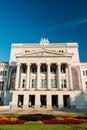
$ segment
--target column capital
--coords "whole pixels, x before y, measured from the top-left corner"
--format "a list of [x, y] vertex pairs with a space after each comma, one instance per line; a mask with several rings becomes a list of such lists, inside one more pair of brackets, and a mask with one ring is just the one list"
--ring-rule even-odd
[[68, 66], [71, 66], [71, 63], [67, 63]]
[[40, 66], [42, 64], [40, 63], [36, 63], [37, 66]]
[[51, 66], [51, 63], [47, 63], [47, 66]]
[[57, 63], [55, 64], [60, 65], [62, 64], [57, 62]]
[[20, 66], [21, 66], [21, 62], [20, 64], [19, 62], [15, 65]]
[[31, 66], [31, 63], [26, 63], [27, 66]]

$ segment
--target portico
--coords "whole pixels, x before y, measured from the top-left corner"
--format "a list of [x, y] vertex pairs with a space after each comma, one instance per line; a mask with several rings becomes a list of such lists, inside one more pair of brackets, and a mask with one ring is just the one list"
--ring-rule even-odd
[[[69, 90], [69, 89], [73, 90], [72, 80], [71, 73], [71, 66], [69, 64], [65, 63], [27, 63], [23, 64], [25, 63], [21, 63], [17, 65], [16, 81], [15, 88], [17, 90], [66, 90], [64, 89]], [[68, 76], [68, 80], [67, 78]]]

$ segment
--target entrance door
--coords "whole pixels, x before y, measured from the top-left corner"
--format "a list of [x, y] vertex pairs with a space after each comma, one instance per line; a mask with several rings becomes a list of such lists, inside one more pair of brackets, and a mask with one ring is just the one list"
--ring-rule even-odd
[[52, 108], [58, 108], [58, 95], [52, 95]]
[[23, 105], [23, 103], [24, 95], [18, 95], [18, 107], [22, 107]]
[[29, 95], [29, 107], [35, 106], [35, 95]]
[[64, 108], [70, 108], [70, 95], [63, 95]]
[[41, 107], [46, 107], [47, 102], [46, 99], [46, 95], [41, 95], [40, 97]]

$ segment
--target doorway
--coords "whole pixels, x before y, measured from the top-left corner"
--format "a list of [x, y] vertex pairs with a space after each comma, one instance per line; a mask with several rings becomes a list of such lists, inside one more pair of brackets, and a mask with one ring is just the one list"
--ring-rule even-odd
[[70, 108], [70, 95], [63, 95], [64, 108]]
[[52, 108], [58, 108], [58, 95], [52, 95], [51, 99], [52, 97]]
[[18, 95], [18, 107], [22, 107], [23, 105], [23, 103], [24, 95]]
[[40, 97], [41, 107], [45, 107], [46, 108], [47, 101], [46, 100], [46, 95], [40, 95]]
[[35, 106], [35, 95], [29, 95], [29, 107]]

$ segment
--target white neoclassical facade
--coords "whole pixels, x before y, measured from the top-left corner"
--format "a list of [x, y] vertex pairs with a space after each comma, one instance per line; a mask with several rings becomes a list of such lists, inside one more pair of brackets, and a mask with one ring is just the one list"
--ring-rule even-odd
[[82, 63], [79, 61], [78, 44], [76, 43], [49, 43], [48, 39], [41, 39], [40, 43], [34, 43], [36, 44], [31, 43], [27, 44], [12, 44], [9, 64], [9, 68], [7, 71], [7, 79], [3, 90], [1, 90], [1, 94], [3, 94], [2, 98], [0, 99], [3, 101], [3, 105], [10, 105], [12, 109], [13, 108], [21, 107], [24, 108], [33, 108], [44, 109], [42, 108], [49, 109], [62, 109], [66, 108], [73, 109], [87, 109], [87, 76], [87, 63]]

